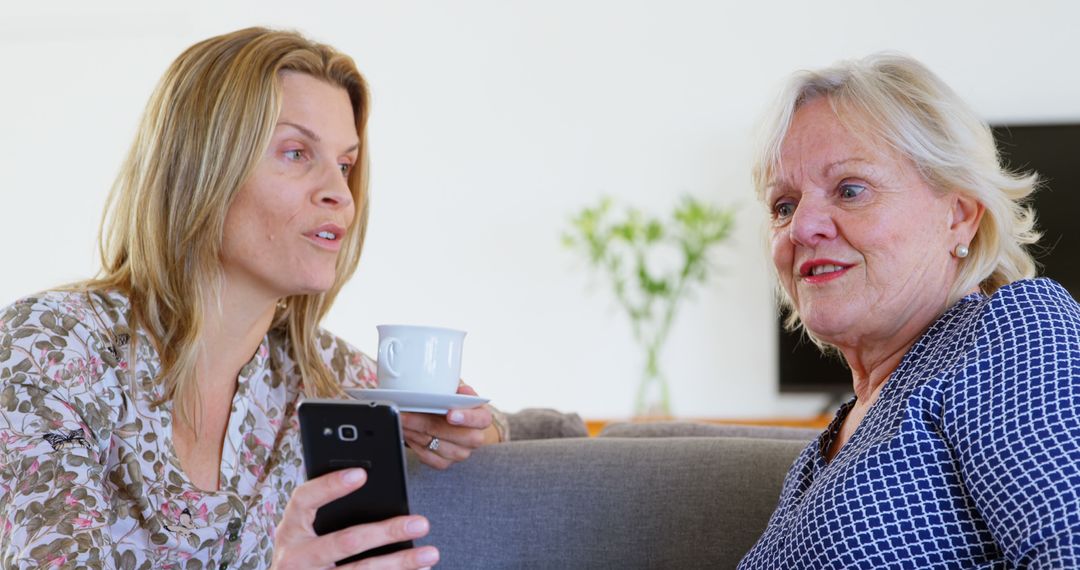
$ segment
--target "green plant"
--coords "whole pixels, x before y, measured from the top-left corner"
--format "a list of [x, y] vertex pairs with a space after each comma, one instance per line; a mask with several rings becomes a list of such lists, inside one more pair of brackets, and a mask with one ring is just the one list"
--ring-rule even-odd
[[630, 319], [633, 336], [645, 355], [643, 376], [635, 398], [635, 414], [671, 416], [669, 388], [660, 368], [660, 356], [681, 302], [687, 298], [693, 285], [706, 283], [713, 268], [710, 256], [717, 245], [728, 239], [734, 225], [734, 210], [717, 207], [685, 195], [667, 220], [647, 215], [637, 208], [627, 207], [616, 213], [613, 200], [605, 197], [595, 207], [586, 207], [572, 217], [569, 229], [563, 233], [563, 243], [567, 248], [584, 255], [593, 270], [606, 276], [612, 287], [617, 301]]

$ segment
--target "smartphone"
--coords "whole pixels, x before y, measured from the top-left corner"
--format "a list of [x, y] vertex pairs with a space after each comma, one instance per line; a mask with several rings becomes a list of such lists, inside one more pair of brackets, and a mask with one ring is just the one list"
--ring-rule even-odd
[[[314, 523], [314, 530], [321, 535], [360, 524], [381, 521], [397, 516], [409, 514], [403, 440], [398, 410], [392, 403], [374, 401], [313, 399], [301, 402], [298, 411], [304, 463], [308, 480], [345, 468], [362, 467], [367, 471], [367, 482], [357, 490], [318, 509]], [[410, 540], [387, 545], [338, 561], [338, 565], [414, 547]]]

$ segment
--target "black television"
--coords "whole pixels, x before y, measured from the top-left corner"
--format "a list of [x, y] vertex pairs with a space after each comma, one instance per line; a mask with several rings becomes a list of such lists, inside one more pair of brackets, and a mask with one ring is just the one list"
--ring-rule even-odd
[[[1003, 160], [1010, 170], [1023, 172], [1034, 171], [1040, 174], [1040, 188], [1032, 198], [1038, 225], [1044, 236], [1031, 251], [1040, 265], [1039, 274], [1059, 281], [1075, 298], [1080, 299], [1080, 229], [1072, 217], [1080, 208], [1080, 123], [1067, 124], [1000, 125], [992, 128]], [[782, 393], [828, 393], [838, 397], [852, 391], [850, 372], [839, 356], [825, 356], [802, 335], [783, 330], [782, 314], [778, 321], [779, 388]]]

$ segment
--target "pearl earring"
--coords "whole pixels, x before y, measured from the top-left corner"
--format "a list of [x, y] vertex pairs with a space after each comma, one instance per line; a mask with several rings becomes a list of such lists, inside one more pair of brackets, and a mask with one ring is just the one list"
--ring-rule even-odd
[[287, 303], [286, 298], [282, 298], [277, 301], [276, 306], [278, 310], [283, 310], [287, 309]]
[[958, 244], [954, 249], [953, 254], [958, 258], [966, 258], [969, 254], [969, 250], [968, 246], [962, 244]]

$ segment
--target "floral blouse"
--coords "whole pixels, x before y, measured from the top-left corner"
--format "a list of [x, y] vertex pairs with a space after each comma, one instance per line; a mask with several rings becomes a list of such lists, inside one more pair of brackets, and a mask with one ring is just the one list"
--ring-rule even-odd
[[[161, 362], [143, 330], [130, 330], [126, 318], [129, 301], [118, 293], [48, 292], [20, 300], [0, 312], [0, 567], [103, 568], [265, 568], [271, 563], [274, 532], [293, 489], [305, 480], [295, 411], [302, 393], [298, 372], [288, 354], [286, 337], [272, 331], [263, 340], [251, 360], [241, 369], [222, 453], [219, 491], [197, 489], [182, 470], [171, 439], [172, 404], [153, 405], [162, 398], [163, 387], [156, 382]], [[324, 357], [346, 387], [372, 387], [377, 383], [375, 362], [332, 334], [323, 332], [318, 340]], [[132, 335], [137, 339], [133, 362], [130, 358]]]

